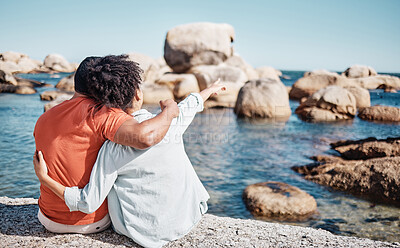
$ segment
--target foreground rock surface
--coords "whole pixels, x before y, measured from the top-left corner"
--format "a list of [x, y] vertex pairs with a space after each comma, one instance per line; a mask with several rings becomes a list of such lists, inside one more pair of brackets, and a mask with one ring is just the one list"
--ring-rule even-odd
[[281, 182], [266, 182], [262, 183], [259, 183], [247, 186], [243, 193], [243, 199], [247, 208], [253, 215], [280, 219], [285, 220], [291, 220], [293, 221], [306, 219], [317, 210], [317, 204], [315, 200], [312, 196], [298, 188]]
[[[337, 236], [323, 230], [293, 226], [250, 220], [243, 220], [217, 216], [206, 214], [200, 222], [191, 232], [181, 239], [170, 243], [165, 247], [284, 247], [388, 247], [398, 247], [400, 243], [390, 243], [352, 237]], [[0, 197], [0, 234], [1, 246], [6, 247], [117, 247], [140, 247], [128, 238], [117, 234], [110, 228], [103, 232], [89, 235], [71, 234], [54, 234], [45, 230], [37, 220], [37, 214], [38, 208], [36, 199], [28, 198], [21, 198], [13, 199], [6, 197]]]
[[392, 157], [376, 158], [365, 160], [344, 160], [338, 157], [330, 156], [318, 156], [313, 158], [317, 162], [310, 165], [295, 167], [291, 168], [295, 171], [305, 176], [306, 179], [322, 185], [328, 186], [336, 190], [344, 191], [364, 197], [374, 202], [387, 203], [400, 206], [400, 157]]
[[372, 158], [387, 157], [393, 157], [400, 156], [400, 137], [394, 138], [390, 138], [379, 140], [375, 138], [371, 137], [366, 139], [353, 141], [339, 141], [331, 144], [331, 147], [335, 150], [340, 153], [341, 157], [346, 159], [353, 160], [364, 160]]

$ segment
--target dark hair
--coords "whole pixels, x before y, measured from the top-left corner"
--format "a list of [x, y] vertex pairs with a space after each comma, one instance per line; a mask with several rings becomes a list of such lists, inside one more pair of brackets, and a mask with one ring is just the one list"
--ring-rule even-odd
[[88, 57], [82, 61], [75, 74], [75, 90], [95, 100], [97, 104], [109, 107], [119, 108], [123, 110], [132, 106], [132, 101], [138, 88], [142, 81], [141, 76], [143, 72], [138, 63], [128, 60], [128, 55], [110, 55], [103, 57]]

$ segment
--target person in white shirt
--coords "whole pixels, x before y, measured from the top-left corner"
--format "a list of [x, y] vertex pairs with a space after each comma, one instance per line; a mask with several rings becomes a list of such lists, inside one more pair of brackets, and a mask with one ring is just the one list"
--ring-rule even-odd
[[[218, 81], [199, 93], [192, 93], [188, 97], [178, 104], [179, 110], [179, 116], [173, 120], [167, 134], [161, 142], [150, 148], [141, 150], [107, 141], [103, 145], [99, 152], [91, 173], [90, 182], [82, 189], [75, 187], [65, 187], [52, 179], [47, 174], [47, 167], [40, 150], [34, 157], [34, 168], [40, 182], [48, 187], [57, 195], [64, 200], [70, 211], [81, 211], [85, 213], [92, 213], [100, 206], [107, 197], [109, 213], [114, 230], [118, 233], [128, 236], [137, 243], [145, 247], [160, 247], [171, 241], [184, 236], [199, 222], [202, 216], [207, 210], [208, 193], [200, 181], [184, 149], [183, 134], [192, 121], [196, 113], [203, 110], [203, 103], [211, 96], [227, 89]], [[141, 109], [143, 101], [143, 94], [139, 89], [133, 100], [132, 108], [127, 110], [139, 123], [155, 116], [145, 109]]]

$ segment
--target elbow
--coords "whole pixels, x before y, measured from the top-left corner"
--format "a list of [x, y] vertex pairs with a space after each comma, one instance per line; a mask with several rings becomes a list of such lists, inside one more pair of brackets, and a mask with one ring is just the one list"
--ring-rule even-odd
[[151, 147], [158, 143], [160, 141], [156, 135], [154, 130], [146, 130], [146, 128], [140, 129], [138, 142], [139, 147], [136, 148], [142, 149], [146, 149]]

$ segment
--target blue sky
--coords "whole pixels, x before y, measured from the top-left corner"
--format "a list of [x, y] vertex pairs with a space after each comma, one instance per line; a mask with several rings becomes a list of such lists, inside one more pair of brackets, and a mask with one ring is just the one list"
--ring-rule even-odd
[[227, 1], [217, 0], [187, 1], [119, 1], [85, 0], [56, 1], [0, 0], [1, 13], [0, 18], [0, 52], [11, 50], [25, 53], [33, 58], [41, 60], [49, 53], [58, 53], [64, 55], [70, 62], [79, 62], [86, 56], [95, 55], [119, 54], [129, 52], [140, 52], [156, 58], [162, 56], [165, 36], [169, 29], [180, 24], [204, 21], [230, 24], [235, 28], [236, 38], [234, 43], [235, 51], [253, 66], [269, 65], [279, 69], [305, 70], [324, 69], [342, 71], [352, 64], [362, 64], [369, 65], [382, 72], [400, 72], [400, 0], [341, 0], [329, 1], [325, 0]]

